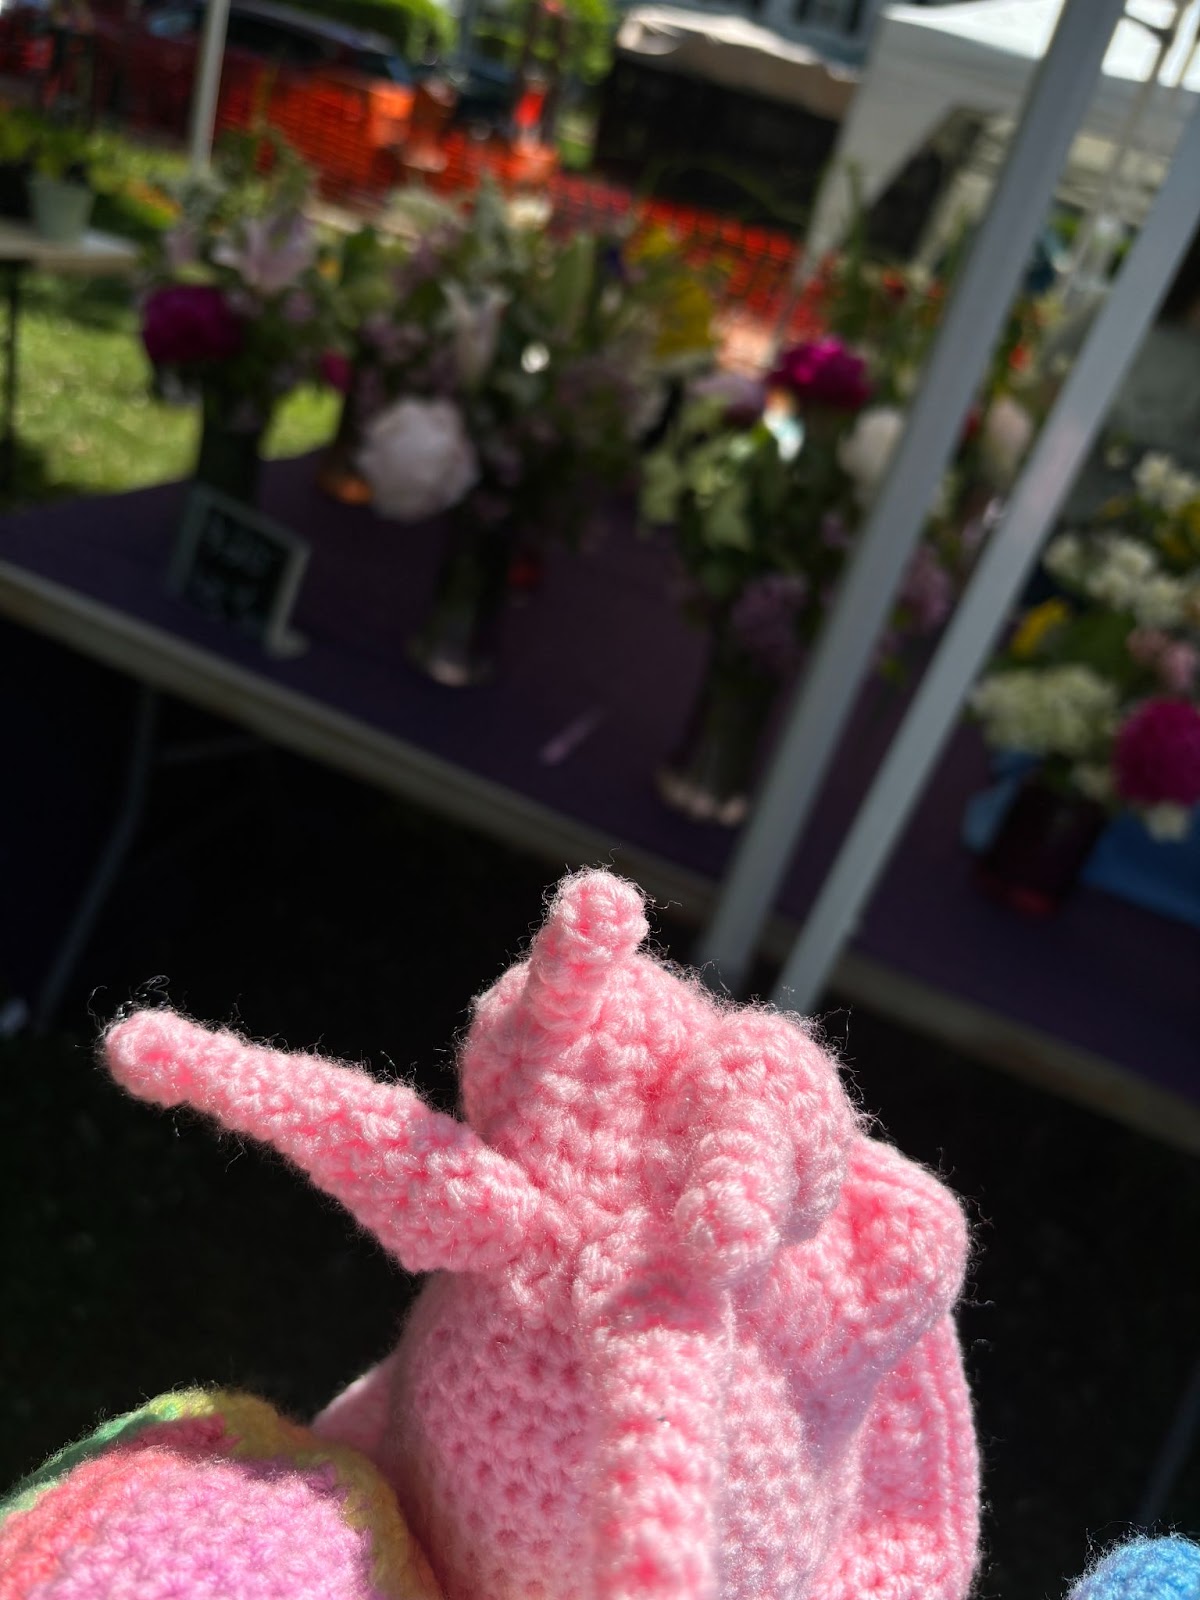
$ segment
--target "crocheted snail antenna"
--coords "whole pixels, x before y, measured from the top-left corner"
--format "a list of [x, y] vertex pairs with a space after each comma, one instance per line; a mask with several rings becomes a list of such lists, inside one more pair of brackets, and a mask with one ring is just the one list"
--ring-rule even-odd
[[529, 1016], [549, 1032], [578, 1026], [590, 1017], [601, 992], [617, 978], [617, 969], [636, 951], [649, 930], [641, 894], [632, 884], [603, 871], [584, 871], [564, 880], [553, 898], [545, 923], [533, 941], [524, 994], [524, 1006]]

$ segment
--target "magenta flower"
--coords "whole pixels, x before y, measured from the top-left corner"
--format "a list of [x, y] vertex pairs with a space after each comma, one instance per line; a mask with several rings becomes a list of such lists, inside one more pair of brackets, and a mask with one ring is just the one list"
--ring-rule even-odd
[[344, 354], [338, 351], [329, 350], [322, 353], [318, 366], [320, 381], [343, 395], [348, 393], [351, 385], [352, 371], [350, 362]]
[[1114, 751], [1114, 770], [1117, 790], [1123, 799], [1135, 805], [1150, 806], [1168, 804], [1189, 807], [1200, 801], [1200, 710], [1186, 701], [1171, 699], [1155, 699], [1141, 705], [1118, 731]]
[[772, 385], [788, 390], [801, 404], [821, 406], [834, 410], [857, 411], [872, 397], [866, 362], [834, 337], [798, 344], [783, 353], [769, 380]]
[[188, 365], [229, 360], [238, 355], [244, 344], [244, 324], [232, 309], [222, 291], [214, 286], [184, 284], [163, 287], [153, 292], [144, 303], [142, 318], [142, 339], [149, 358], [156, 365]]

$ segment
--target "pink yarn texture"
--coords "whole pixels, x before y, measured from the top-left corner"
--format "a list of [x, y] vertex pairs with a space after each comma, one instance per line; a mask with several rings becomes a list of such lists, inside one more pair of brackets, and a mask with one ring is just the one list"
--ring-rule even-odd
[[464, 1122], [430, 1110], [413, 1091], [316, 1058], [266, 1050], [160, 1010], [134, 1014], [107, 1034], [110, 1070], [133, 1093], [163, 1105], [190, 1104], [282, 1151], [349, 1209], [409, 1271], [433, 1271], [394, 1352], [325, 1410], [316, 1430], [366, 1451], [389, 1479], [450, 1600], [960, 1600], [968, 1588], [977, 1550], [978, 1480], [972, 1419], [951, 1312], [961, 1285], [968, 1238], [959, 1205], [931, 1175], [864, 1133], [829, 1057], [797, 1022], [762, 1009], [729, 1007], [637, 949], [648, 929], [639, 892], [605, 871], [565, 879], [528, 956], [477, 1001], [460, 1062]]

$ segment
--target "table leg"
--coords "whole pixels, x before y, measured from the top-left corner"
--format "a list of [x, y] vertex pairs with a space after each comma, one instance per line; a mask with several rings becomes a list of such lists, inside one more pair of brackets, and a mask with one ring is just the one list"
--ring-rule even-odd
[[154, 736], [160, 702], [158, 693], [145, 685], [138, 685], [132, 738], [126, 768], [124, 790], [120, 807], [79, 904], [51, 962], [34, 1006], [33, 1027], [36, 1033], [44, 1033], [58, 1009], [67, 986], [128, 855], [143, 814], [154, 749]]
[[17, 260], [2, 263], [5, 296], [7, 303], [7, 318], [5, 352], [5, 375], [3, 399], [3, 432], [0, 436], [0, 489], [8, 490], [13, 487], [15, 467], [17, 382], [18, 370], [18, 341], [22, 263]]

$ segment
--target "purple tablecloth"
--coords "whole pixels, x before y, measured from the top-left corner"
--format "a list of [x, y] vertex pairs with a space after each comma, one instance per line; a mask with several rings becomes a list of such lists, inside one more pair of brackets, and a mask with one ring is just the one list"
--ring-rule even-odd
[[[0, 559], [19, 564], [346, 713], [626, 844], [715, 880], [727, 864], [732, 839], [724, 830], [679, 820], [658, 801], [649, 776], [677, 737], [703, 667], [703, 645], [670, 604], [668, 552], [636, 539], [616, 515], [608, 536], [583, 559], [553, 552], [541, 593], [509, 619], [503, 671], [494, 684], [467, 692], [445, 690], [423, 680], [406, 665], [403, 644], [426, 606], [438, 555], [436, 532], [385, 525], [369, 513], [335, 506], [315, 493], [311, 460], [277, 465], [267, 475], [263, 509], [312, 540], [313, 556], [294, 619], [312, 647], [294, 662], [267, 661], [255, 647], [165, 595], [162, 578], [183, 496], [178, 484], [101, 501], [65, 503], [0, 520]], [[1054, 922], [1028, 924], [976, 895], [959, 831], [963, 805], [987, 778], [984, 755], [973, 733], [962, 731], [939, 766], [862, 924], [855, 948], [891, 969], [1105, 1057], [1157, 1084], [1200, 1101], [1200, 935], [1095, 891], [1083, 890]], [[876, 686], [865, 695], [780, 900], [782, 911], [801, 917], [899, 714], [894, 692]], [[597, 729], [559, 766], [538, 759], [543, 745], [580, 716], [602, 713]]]

